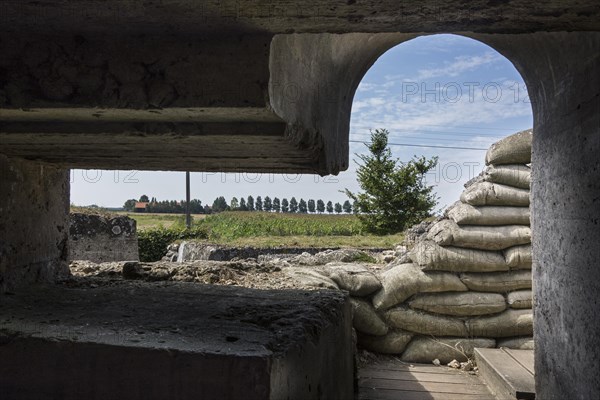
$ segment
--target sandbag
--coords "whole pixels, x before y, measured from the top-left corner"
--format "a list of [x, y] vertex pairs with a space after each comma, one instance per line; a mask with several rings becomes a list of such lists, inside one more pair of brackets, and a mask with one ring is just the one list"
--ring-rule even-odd
[[521, 189], [505, 185], [488, 182], [481, 182], [473, 185], [464, 190], [460, 197], [461, 202], [478, 206], [529, 206], [530, 202], [530, 194], [529, 190]]
[[370, 335], [379, 336], [384, 335], [388, 333], [388, 327], [382, 319], [377, 313], [372, 305], [368, 302], [364, 300], [355, 298], [350, 298], [350, 302], [353, 312], [353, 325], [356, 330]]
[[494, 339], [489, 339], [479, 338], [475, 339], [461, 338], [433, 338], [418, 336], [409, 343], [401, 357], [401, 361], [415, 363], [431, 363], [434, 359], [438, 359], [441, 363], [446, 364], [454, 360], [463, 361], [467, 361], [467, 357], [472, 358], [473, 354], [474, 348], [494, 348], [496, 343]]
[[514, 337], [516, 338], [501, 339], [497, 341], [497, 347], [500, 348], [502, 347], [511, 349], [530, 350], [534, 350], [534, 341], [533, 337]]
[[474, 206], [460, 202], [456, 202], [447, 212], [447, 216], [459, 225], [483, 225], [487, 226], [510, 225], [530, 225], [530, 211], [529, 207], [512, 207], [490, 206]]
[[510, 269], [506, 263], [503, 255], [499, 252], [486, 251], [471, 249], [467, 249], [456, 247], [442, 247], [432, 241], [426, 240], [417, 243], [409, 254], [413, 261], [426, 270], [436, 270], [460, 272], [480, 272], [503, 271]]
[[385, 336], [372, 336], [358, 333], [358, 345], [372, 352], [387, 354], [401, 354], [411, 340], [414, 334], [407, 332], [390, 330]]
[[531, 231], [530, 227], [522, 225], [496, 226], [498, 227], [464, 225], [460, 226], [454, 221], [450, 219], [445, 219], [436, 223], [428, 232], [427, 238], [443, 246], [453, 246], [486, 250], [501, 250], [509, 247], [523, 244], [527, 244], [531, 242]]
[[456, 316], [470, 316], [492, 314], [504, 311], [507, 307], [505, 299], [503, 295], [495, 293], [469, 292], [461, 293], [448, 293], [426, 294], [420, 294], [414, 297], [409, 303], [410, 307], [434, 313]]
[[528, 130], [522, 131], [509, 136], [491, 145], [486, 154], [485, 161], [487, 165], [491, 164], [495, 165], [508, 164], [527, 164], [531, 162], [532, 130]]
[[445, 273], [424, 273], [421, 268], [411, 263], [398, 265], [391, 269], [380, 274], [380, 280], [382, 283], [382, 289], [377, 292], [373, 297], [372, 302], [376, 309], [386, 309], [403, 302], [411, 296], [419, 292], [467, 291], [467, 288], [455, 274]]
[[385, 320], [390, 327], [426, 335], [443, 336], [467, 336], [467, 330], [463, 320], [455, 318], [413, 310], [403, 305], [385, 311], [384, 316]]
[[521, 245], [506, 249], [504, 252], [505, 259], [510, 268], [517, 269], [532, 269], [532, 252], [531, 245]]
[[339, 289], [336, 283], [332, 280], [326, 276], [321, 273], [317, 272], [314, 268], [306, 267], [286, 267], [282, 268], [282, 272], [286, 275], [294, 279], [303, 285], [331, 289]]
[[531, 271], [525, 270], [523, 271], [491, 273], [464, 273], [460, 275], [461, 281], [467, 286], [469, 290], [491, 292], [503, 293], [521, 289], [530, 289], [532, 286], [532, 276]]
[[359, 264], [337, 263], [330, 263], [325, 266], [324, 270], [327, 275], [338, 285], [340, 289], [346, 290], [353, 296], [366, 296], [380, 289], [382, 286], [378, 278], [363, 265]]
[[511, 164], [513, 165], [490, 166], [484, 171], [483, 178], [486, 181], [510, 186], [530, 190], [531, 174], [531, 169], [529, 166], [521, 164]]
[[466, 321], [466, 326], [470, 336], [481, 337], [504, 337], [533, 335], [533, 317], [532, 310], [520, 310], [508, 309], [502, 313], [492, 316], [474, 318]]
[[532, 294], [532, 290], [521, 290], [517, 291], [511, 292], [507, 294], [507, 301], [510, 308], [519, 309], [531, 309], [533, 301]]

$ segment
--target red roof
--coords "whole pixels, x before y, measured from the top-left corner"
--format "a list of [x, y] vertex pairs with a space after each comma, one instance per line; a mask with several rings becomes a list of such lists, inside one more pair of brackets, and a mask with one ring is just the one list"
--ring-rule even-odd
[[148, 203], [149, 202], [136, 202], [134, 208], [137, 209], [145, 209], [147, 207]]

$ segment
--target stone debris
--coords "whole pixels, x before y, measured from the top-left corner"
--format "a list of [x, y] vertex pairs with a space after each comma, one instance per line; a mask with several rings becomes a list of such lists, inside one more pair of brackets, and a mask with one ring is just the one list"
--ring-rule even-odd
[[322, 265], [332, 262], [352, 262], [363, 259], [369, 259], [373, 257], [372, 253], [378, 258], [384, 259], [390, 257], [389, 249], [387, 255], [383, 256], [381, 251], [367, 251], [350, 248], [338, 249], [314, 248], [276, 248], [232, 247], [197, 241], [186, 241], [179, 243], [174, 243], [168, 246], [167, 252], [161, 261], [181, 262], [204, 261], [225, 261], [254, 259], [259, 262], [276, 261], [286, 261], [292, 264], [307, 265], [311, 266]]
[[460, 369], [464, 371], [472, 371], [474, 367], [473, 362], [470, 360], [466, 361], [468, 362], [461, 362], [460, 365]]

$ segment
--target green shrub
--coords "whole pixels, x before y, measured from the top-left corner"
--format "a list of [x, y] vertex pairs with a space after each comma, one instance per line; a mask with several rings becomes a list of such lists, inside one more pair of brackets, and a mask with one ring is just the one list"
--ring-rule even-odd
[[167, 248], [170, 244], [178, 240], [189, 239], [208, 239], [208, 233], [205, 227], [197, 226], [188, 230], [180, 227], [170, 228], [158, 227], [160, 228], [147, 229], [138, 231], [138, 241], [140, 261], [145, 262], [151, 262], [160, 260], [166, 254]]

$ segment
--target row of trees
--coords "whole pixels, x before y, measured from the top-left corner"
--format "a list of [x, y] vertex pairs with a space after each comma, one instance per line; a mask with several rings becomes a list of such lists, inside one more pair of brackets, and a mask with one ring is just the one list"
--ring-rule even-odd
[[349, 214], [353, 212], [353, 205], [347, 200], [342, 204], [329, 201], [326, 204], [322, 199], [315, 200], [310, 198], [307, 202], [302, 198], [298, 201], [294, 196], [288, 201], [287, 197], [280, 200], [277, 196], [272, 199], [268, 196], [263, 199], [260, 195], [254, 199], [252, 195], [244, 198], [233, 197], [228, 205], [225, 198], [221, 196], [216, 199], [213, 203], [212, 211], [217, 212], [229, 210], [234, 211], [260, 211], [290, 213], [335, 213], [340, 214], [343, 212]]
[[[150, 200], [147, 195], [142, 195], [139, 200], [130, 199], [125, 202], [123, 208], [127, 211], [135, 211], [136, 203], [144, 203], [145, 207], [144, 211], [150, 213], [185, 213], [186, 209], [185, 200], [178, 201], [172, 200], [167, 200], [159, 201], [154, 197]], [[203, 205], [201, 200], [197, 199], [190, 199], [190, 212], [194, 214], [199, 214], [210, 213], [210, 207]]]
[[[345, 213], [349, 214], [353, 212], [353, 205], [347, 200], [342, 204], [329, 201], [326, 204], [322, 199], [316, 200], [311, 199], [307, 201], [303, 199], [297, 200], [294, 196], [288, 201], [287, 197], [280, 200], [277, 196], [272, 199], [267, 195], [264, 199], [260, 196], [256, 197], [250, 196], [246, 198], [242, 198], [233, 197], [229, 204], [222, 195], [213, 201], [212, 207], [205, 205], [203, 206], [201, 200], [193, 198], [190, 202], [190, 212], [194, 214], [208, 214], [212, 212], [233, 211], [258, 211], [292, 213], [336, 213], [338, 214]], [[149, 199], [147, 195], [142, 195], [139, 200], [131, 199], [127, 200], [124, 205], [124, 209], [131, 212], [135, 210], [136, 203], [144, 203], [145, 207], [144, 211], [150, 213], [185, 213], [185, 201], [179, 201], [169, 200], [159, 201], [155, 198]]]

